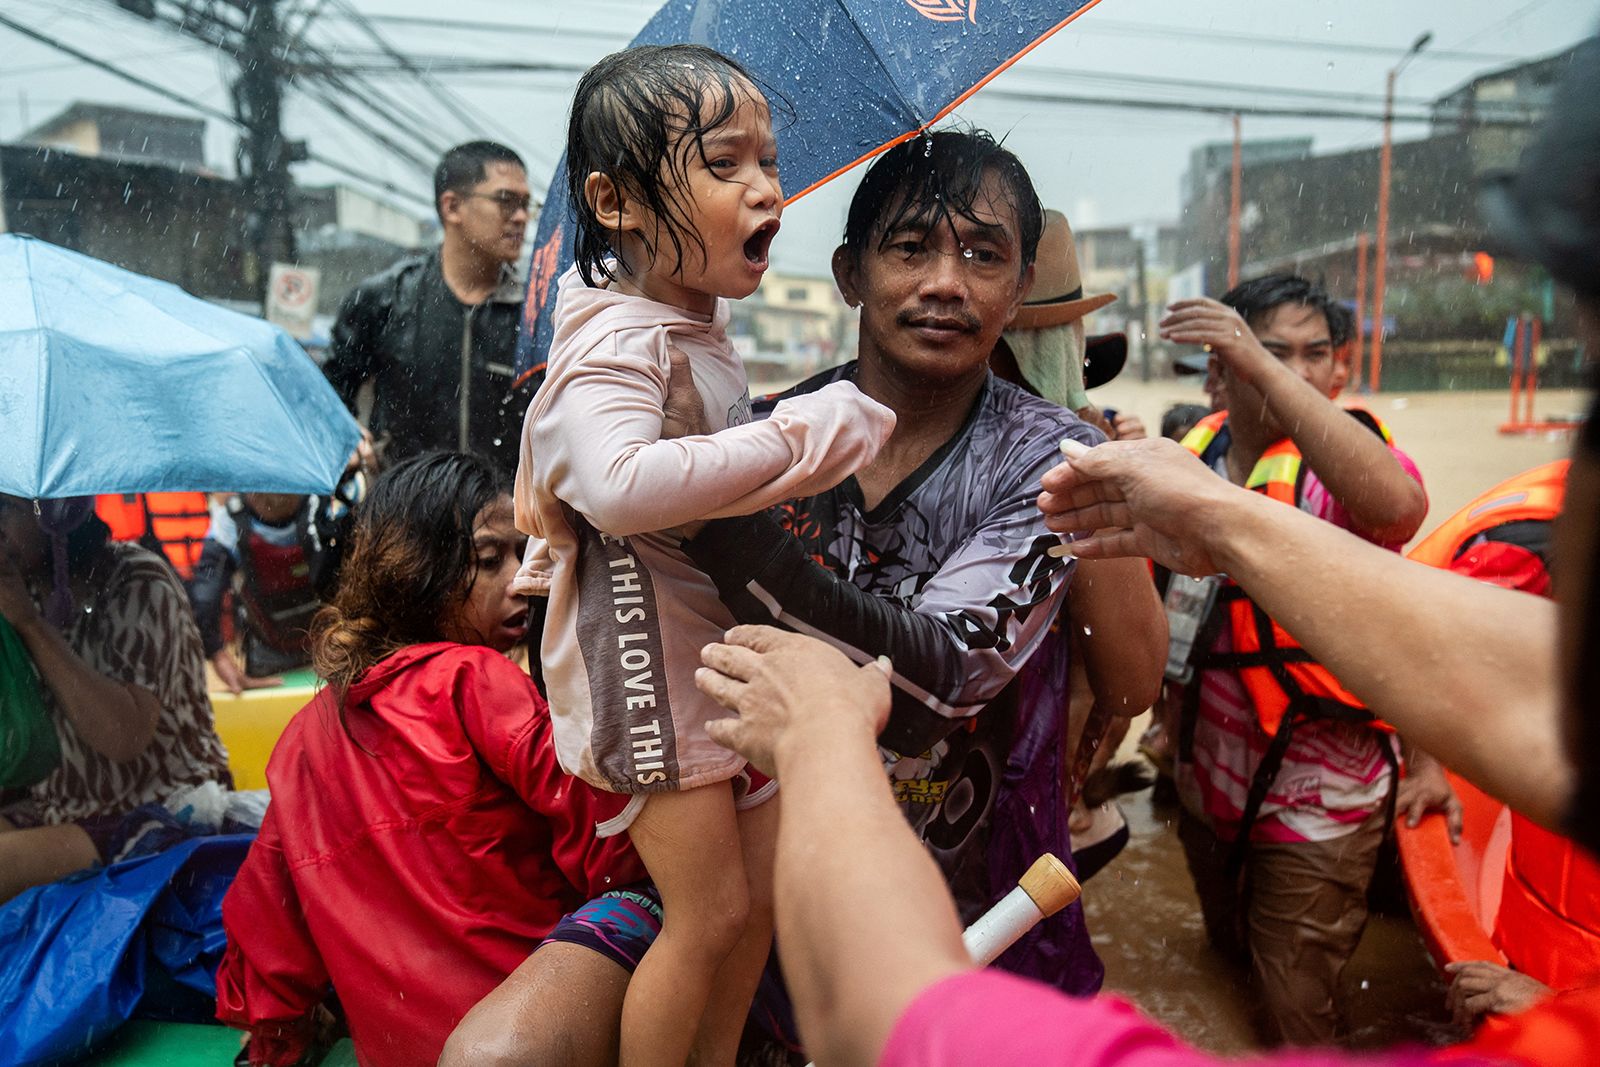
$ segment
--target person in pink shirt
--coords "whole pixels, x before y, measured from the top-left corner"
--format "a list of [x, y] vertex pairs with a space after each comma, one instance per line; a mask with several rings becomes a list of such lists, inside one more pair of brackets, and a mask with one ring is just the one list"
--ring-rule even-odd
[[[584, 74], [575, 93], [568, 138], [569, 191], [578, 216], [575, 266], [561, 279], [546, 380], [527, 411], [516, 490], [517, 526], [535, 539], [519, 588], [546, 587], [549, 601], [541, 655], [560, 765], [596, 787], [632, 797], [622, 813], [598, 828], [602, 837], [627, 830], [663, 899], [664, 927], [633, 976], [622, 1008], [621, 1064], [730, 1064], [771, 941], [765, 918], [775, 809], [761, 806], [775, 787], [748, 779], [744, 759], [708, 741], [703, 726], [716, 707], [692, 685], [699, 649], [733, 624], [712, 580], [690, 562], [680, 545], [703, 520], [752, 514], [790, 498], [826, 491], [873, 460], [895, 425], [893, 413], [846, 381], [785, 401], [766, 419], [754, 422], [743, 367], [726, 333], [729, 299], [749, 296], [761, 282], [783, 202], [769, 105], [740, 65], [703, 46], [636, 47], [607, 57]], [[661, 431], [673, 360], [686, 358], [711, 432], [668, 441]]]

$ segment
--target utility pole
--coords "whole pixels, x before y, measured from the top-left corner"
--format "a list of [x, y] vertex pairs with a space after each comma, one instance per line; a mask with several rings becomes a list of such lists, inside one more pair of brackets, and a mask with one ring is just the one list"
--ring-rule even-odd
[[1152, 375], [1152, 360], [1149, 325], [1148, 294], [1146, 271], [1146, 252], [1145, 241], [1141, 238], [1135, 243], [1135, 283], [1137, 287], [1137, 312], [1139, 328], [1140, 378], [1142, 382], [1150, 382]]
[[1236, 112], [1232, 119], [1233, 134], [1228, 231], [1228, 288], [1232, 289], [1239, 284], [1241, 249], [1242, 177], [1242, 143], [1241, 116]]
[[279, 0], [113, 0], [116, 6], [132, 14], [208, 44], [234, 59], [239, 71], [231, 84], [234, 114], [242, 130], [236, 152], [239, 189], [245, 208], [245, 228], [254, 282], [264, 301], [271, 263], [293, 261], [296, 255], [293, 222], [293, 183], [288, 166], [308, 158], [304, 141], [286, 142], [282, 131], [283, 91], [286, 74], [286, 47], [279, 18]]
[[1353, 372], [1350, 382], [1352, 388], [1363, 389], [1366, 385], [1364, 366], [1366, 333], [1365, 328], [1368, 260], [1369, 256], [1369, 234], [1363, 230], [1356, 236], [1356, 257], [1355, 334], [1353, 360]]
[[1385, 102], [1380, 161], [1373, 288], [1373, 329], [1368, 382], [1371, 392], [1379, 391], [1381, 384], [1384, 332], [1384, 317], [1389, 236], [1390, 189], [1392, 177], [1392, 128], [1395, 88], [1398, 75], [1404, 66], [1432, 40], [1431, 31], [1417, 38], [1396, 66], [1387, 73]]
[[273, 262], [290, 262], [296, 257], [292, 213], [292, 181], [288, 165], [303, 157], [303, 144], [297, 153], [284, 139], [282, 129], [283, 87], [283, 47], [276, 0], [249, 0], [241, 5], [245, 18], [236, 58], [240, 71], [232, 87], [236, 113], [245, 130], [238, 142], [237, 161], [241, 193], [246, 206], [246, 232], [255, 261], [256, 283], [264, 298], [269, 269]]

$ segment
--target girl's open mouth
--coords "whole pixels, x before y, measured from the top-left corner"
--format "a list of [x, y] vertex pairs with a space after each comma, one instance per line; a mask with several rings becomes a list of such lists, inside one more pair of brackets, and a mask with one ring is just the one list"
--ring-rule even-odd
[[779, 221], [774, 218], [762, 224], [744, 244], [744, 254], [747, 261], [752, 267], [763, 269], [767, 266], [769, 250], [773, 239], [780, 227]]

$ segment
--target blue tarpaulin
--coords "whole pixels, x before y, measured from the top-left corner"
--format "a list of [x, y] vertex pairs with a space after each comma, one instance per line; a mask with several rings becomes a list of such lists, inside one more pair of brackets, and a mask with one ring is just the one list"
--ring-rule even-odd
[[221, 924], [220, 903], [253, 841], [253, 834], [194, 838], [163, 852], [126, 861], [24, 892], [0, 909], [0, 1067], [24, 1067], [79, 1059], [132, 1017], [156, 977], [214, 999], [214, 976], [225, 942]]

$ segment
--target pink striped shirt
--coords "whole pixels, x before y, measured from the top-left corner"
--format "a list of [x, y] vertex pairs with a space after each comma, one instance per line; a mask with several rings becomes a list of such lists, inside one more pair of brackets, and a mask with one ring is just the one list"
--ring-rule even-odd
[[[1397, 743], [1393, 737], [1356, 724], [1312, 721], [1298, 723], [1277, 777], [1265, 799], [1251, 834], [1253, 840], [1269, 842], [1325, 841], [1351, 833], [1384, 802], [1389, 786], [1388, 765], [1378, 745]], [[1209, 670], [1202, 675], [1202, 690], [1193, 746], [1193, 762], [1180, 762], [1176, 781], [1186, 806], [1202, 815], [1223, 840], [1236, 838], [1252, 778], [1272, 738], [1261, 728], [1237, 672]], [[1306, 512], [1345, 529], [1351, 529], [1350, 517], [1312, 470], [1306, 473], [1300, 507]], [[1391, 452], [1406, 472], [1421, 485], [1422, 477], [1408, 455], [1391, 445]], [[1224, 628], [1213, 649], [1219, 653], [1232, 651], [1232, 637]], [[1383, 546], [1398, 551], [1402, 544]]]

